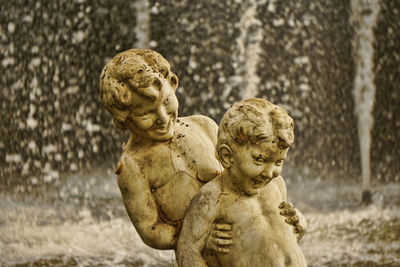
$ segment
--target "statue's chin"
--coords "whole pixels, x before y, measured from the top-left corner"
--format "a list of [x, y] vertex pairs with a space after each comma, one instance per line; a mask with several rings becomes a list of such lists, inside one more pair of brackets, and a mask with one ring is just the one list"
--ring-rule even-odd
[[258, 192], [258, 190], [256, 189], [250, 189], [252, 190], [248, 190], [244, 191], [247, 195], [252, 196], [256, 195]]
[[172, 134], [168, 134], [152, 139], [155, 141], [159, 141], [163, 142], [164, 141], [169, 141], [173, 136], [173, 132]]
[[174, 132], [173, 128], [172, 128], [165, 132], [153, 132], [150, 137], [152, 140], [161, 142], [170, 140], [173, 136], [174, 134]]

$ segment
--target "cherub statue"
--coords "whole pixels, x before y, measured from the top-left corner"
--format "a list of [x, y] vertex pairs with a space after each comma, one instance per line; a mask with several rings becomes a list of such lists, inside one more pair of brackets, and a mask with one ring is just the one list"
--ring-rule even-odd
[[[222, 168], [215, 156], [215, 147], [217, 139], [217, 124], [208, 117], [197, 115], [178, 118], [178, 102], [175, 94], [178, 84], [178, 77], [170, 70], [170, 66], [166, 59], [153, 50], [131, 49], [117, 55], [105, 65], [100, 77], [100, 89], [102, 99], [107, 109], [112, 115], [115, 126], [123, 130], [130, 130], [131, 134], [128, 142], [124, 147], [116, 172], [118, 184], [120, 189], [125, 207], [133, 224], [144, 243], [153, 248], [160, 249], [175, 249], [177, 242], [182, 220], [192, 199], [202, 185], [220, 174]], [[209, 237], [208, 242], [216, 251], [224, 247], [216, 245], [219, 237]], [[219, 224], [214, 227], [216, 232], [221, 228], [230, 227]]]
[[[183, 267], [208, 266], [224, 266], [229, 267], [242, 266], [306, 266], [306, 260], [297, 243], [304, 234], [306, 227], [306, 223], [302, 214], [287, 201], [287, 193], [284, 179], [280, 176], [283, 164], [288, 151], [294, 140], [294, 126], [292, 118], [287, 114], [285, 110], [263, 99], [257, 98], [251, 98], [237, 103], [227, 111], [223, 117], [219, 127], [217, 148], [219, 160], [225, 169], [220, 176], [214, 179], [202, 187], [194, 198], [186, 214], [179, 239], [177, 250], [177, 258], [179, 266]], [[225, 235], [234, 241], [226, 253], [216, 253], [207, 249], [206, 242], [208, 237], [212, 231], [214, 223], [220, 221], [232, 224], [231, 235]]]

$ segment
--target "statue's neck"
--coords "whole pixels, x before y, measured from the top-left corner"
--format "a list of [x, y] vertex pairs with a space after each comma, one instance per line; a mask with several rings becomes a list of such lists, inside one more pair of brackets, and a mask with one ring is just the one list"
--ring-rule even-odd
[[172, 138], [168, 140], [164, 141], [159, 141], [148, 138], [146, 138], [137, 134], [133, 131], [131, 131], [131, 134], [127, 145], [130, 146], [145, 146], [149, 145], [151, 146], [159, 144], [167, 144], [171, 143]]
[[238, 188], [233, 182], [233, 180], [229, 172], [229, 170], [225, 169], [222, 174], [222, 178], [221, 176], [222, 182], [222, 191], [225, 191], [233, 193], [239, 195], [245, 195], [245, 193]]

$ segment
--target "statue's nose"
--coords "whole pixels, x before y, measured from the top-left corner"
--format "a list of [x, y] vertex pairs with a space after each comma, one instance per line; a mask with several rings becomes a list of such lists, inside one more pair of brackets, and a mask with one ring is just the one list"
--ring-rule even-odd
[[157, 113], [156, 123], [159, 124], [165, 124], [168, 120], [168, 115], [166, 111], [165, 107], [160, 107]]
[[272, 168], [267, 168], [269, 167], [265, 168], [263, 172], [261, 174], [262, 177], [266, 179], [269, 178], [273, 178], [273, 172]]

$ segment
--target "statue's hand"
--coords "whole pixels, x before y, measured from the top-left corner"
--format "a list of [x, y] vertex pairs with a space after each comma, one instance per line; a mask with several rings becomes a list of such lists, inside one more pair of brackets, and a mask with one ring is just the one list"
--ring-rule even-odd
[[229, 253], [229, 246], [233, 245], [232, 234], [232, 226], [231, 224], [223, 223], [216, 223], [215, 221], [212, 228], [209, 236], [206, 243], [206, 247], [205, 248], [213, 251], [217, 253], [225, 253], [223, 254]]
[[281, 202], [279, 206], [280, 212], [282, 216], [286, 217], [285, 222], [293, 226], [293, 230], [296, 235], [298, 240], [302, 239], [301, 238], [304, 234], [306, 229], [305, 224], [306, 224], [304, 221], [304, 226], [300, 219], [292, 203], [288, 202]]

